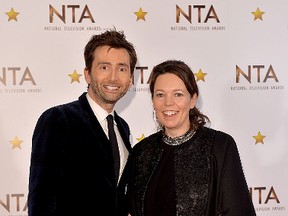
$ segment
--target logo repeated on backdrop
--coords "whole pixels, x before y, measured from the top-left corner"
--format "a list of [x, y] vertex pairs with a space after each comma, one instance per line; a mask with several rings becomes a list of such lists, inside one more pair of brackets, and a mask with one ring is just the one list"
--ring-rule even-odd
[[11, 194], [5, 194], [7, 195], [1, 194], [0, 203], [0, 208], [1, 210], [3, 209], [6, 213], [7, 211], [7, 216], [27, 216], [27, 194], [20, 193], [18, 194], [15, 193]]
[[32, 72], [28, 66], [21, 67], [17, 66], [13, 66], [5, 67], [7, 66], [2, 66], [2, 71], [0, 71], [0, 94], [3, 93], [41, 93], [42, 89], [37, 87], [37, 83], [34, 77]]
[[149, 90], [148, 83], [149, 85], [149, 77], [151, 72], [148, 67], [149, 66], [136, 66], [134, 71], [134, 75], [132, 81], [133, 85], [129, 90], [129, 91], [138, 92], [148, 92]]
[[218, 9], [217, 5], [213, 4], [175, 4], [175, 25], [171, 26], [171, 31], [223, 31], [227, 28], [223, 23], [222, 17], [222, 13]]
[[[97, 22], [95, 16], [96, 12], [94, 7], [90, 5], [86, 4], [84, 5], [80, 4], [58, 5], [54, 4], [50, 4], [46, 7], [48, 7], [48, 24], [44, 28], [45, 31], [103, 31], [108, 29], [112, 27], [105, 27], [95, 23]], [[138, 11], [132, 13], [137, 17], [136, 21], [141, 21], [141, 20], [145, 21], [145, 17], [148, 12], [142, 10], [141, 6]]]
[[101, 31], [107, 28], [95, 24], [95, 14], [94, 9], [92, 6], [85, 4], [70, 4], [66, 5], [54, 4], [47, 5], [48, 25], [43, 27], [45, 31]]
[[[229, 90], [236, 91], [246, 91], [251, 90], [253, 91], [258, 90], [262, 91], [269, 90], [284, 90], [285, 87], [281, 83], [278, 77], [278, 71], [274, 69], [276, 67], [271, 64], [251, 64], [249, 65], [236, 65], [235, 70], [235, 85], [231, 86]], [[254, 18], [254, 21], [259, 21], [257, 20], [263, 21], [263, 15], [266, 13], [258, 8], [251, 12]]]
[[[150, 80], [149, 79], [151, 71], [149, 70], [148, 66], [136, 66], [135, 68], [133, 77], [132, 82], [133, 85], [132, 86], [128, 91], [137, 92], [137, 94], [142, 93], [146, 93], [146, 95], [149, 91], [149, 84]], [[140, 142], [143, 138], [144, 140], [145, 136], [143, 132], [140, 136], [136, 137], [137, 142]], [[136, 15], [136, 12], [135, 13]]]
[[253, 201], [256, 212], [273, 212], [274, 215], [278, 210], [278, 212], [285, 211], [285, 205], [282, 204], [281, 199], [278, 194], [274, 186], [258, 186], [254, 187], [250, 187], [249, 190], [251, 196]]
[[254, 65], [240, 66], [236, 65], [235, 70], [235, 85], [230, 87], [230, 90], [236, 90], [243, 91], [254, 90], [252, 91], [259, 90], [274, 90], [272, 91], [279, 90], [284, 90], [284, 85], [281, 85], [281, 83], [277, 75], [277, 72], [271, 64], [270, 65], [260, 64], [252, 64]]
[[[132, 79], [133, 86], [129, 91], [141, 92], [145, 92], [149, 91], [149, 87], [148, 85], [150, 81], [150, 79], [149, 81], [151, 71], [149, 70], [148, 66], [136, 66], [135, 69], [134, 73], [133, 80]], [[200, 81], [206, 82], [205, 81], [205, 77], [207, 74], [208, 73], [204, 73], [201, 68], [200, 68], [197, 73], [194, 73], [197, 82]]]

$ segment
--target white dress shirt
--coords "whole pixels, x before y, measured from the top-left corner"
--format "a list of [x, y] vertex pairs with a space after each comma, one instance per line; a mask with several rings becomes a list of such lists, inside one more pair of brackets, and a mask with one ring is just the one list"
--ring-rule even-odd
[[[89, 103], [96, 117], [104, 131], [108, 139], [108, 126], [107, 122], [106, 117], [110, 114], [114, 116], [114, 110], [110, 113], [109, 113], [96, 103], [87, 93], [86, 96]], [[120, 157], [120, 166], [118, 183], [121, 175], [122, 175], [123, 171], [124, 168], [127, 161], [128, 155], [128, 151], [119, 132], [117, 125], [114, 118], [114, 127], [117, 139]]]

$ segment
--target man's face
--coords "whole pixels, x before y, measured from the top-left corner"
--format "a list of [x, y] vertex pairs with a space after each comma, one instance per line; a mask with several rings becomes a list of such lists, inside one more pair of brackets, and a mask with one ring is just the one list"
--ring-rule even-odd
[[131, 71], [130, 64], [130, 58], [129, 54], [126, 49], [121, 48], [117, 49], [107, 46], [97, 47], [94, 53], [94, 60], [92, 64], [91, 72], [90, 74], [86, 68], [85, 72], [85, 76], [86, 82], [91, 85], [88, 90], [88, 93], [93, 100], [106, 110], [111, 110], [119, 99], [125, 95], [132, 83]]

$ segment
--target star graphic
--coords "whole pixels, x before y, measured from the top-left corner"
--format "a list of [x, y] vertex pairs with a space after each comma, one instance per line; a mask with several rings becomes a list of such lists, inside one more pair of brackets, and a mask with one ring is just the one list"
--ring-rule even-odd
[[257, 10], [255, 12], [251, 12], [254, 16], [254, 21], [258, 19], [262, 20], [262, 16], [265, 12], [260, 11], [258, 7]]
[[145, 15], [149, 12], [144, 12], [140, 6], [140, 9], [136, 12], [133, 13], [137, 16], [137, 20], [135, 21], [141, 20], [141, 19], [145, 21]]
[[143, 140], [145, 137], [143, 133], [142, 132], [141, 137], [137, 138], [135, 138], [139, 141]]
[[17, 21], [17, 15], [21, 14], [19, 12], [15, 12], [13, 8], [10, 8], [12, 9], [8, 12], [5, 13], [7, 14], [9, 18], [8, 21], [14, 20]]
[[75, 69], [74, 72], [72, 74], [68, 74], [71, 78], [71, 83], [76, 82], [80, 83], [79, 79], [82, 75], [77, 73], [77, 72]]
[[255, 144], [260, 143], [264, 144], [264, 141], [263, 141], [266, 136], [262, 135], [260, 132], [260, 130], [257, 135], [258, 136], [253, 136], [253, 137], [256, 141], [255, 140]]
[[12, 149], [17, 148], [21, 149], [21, 144], [23, 141], [24, 140], [19, 140], [19, 139], [16, 135], [15, 137], [12, 141], [11, 139], [10, 142], [12, 145]]
[[201, 69], [196, 73], [193, 74], [196, 76], [197, 80], [195, 81], [203, 80], [201, 81], [205, 82], [205, 78], [204, 78], [207, 74], [208, 73], [203, 73]]

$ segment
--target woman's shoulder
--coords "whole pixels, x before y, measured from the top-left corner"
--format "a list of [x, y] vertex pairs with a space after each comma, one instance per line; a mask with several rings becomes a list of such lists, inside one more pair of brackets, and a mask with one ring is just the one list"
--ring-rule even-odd
[[197, 143], [201, 143], [201, 145], [207, 145], [211, 147], [212, 153], [217, 154], [222, 152], [223, 153], [227, 151], [229, 149], [235, 149], [236, 145], [236, 143], [233, 137], [229, 134], [223, 131], [207, 127], [202, 127], [197, 130], [196, 137], [196, 141]]
[[133, 149], [136, 150], [142, 149], [144, 148], [146, 149], [152, 147], [152, 148], [157, 145], [157, 143], [161, 142], [160, 141], [159, 138], [161, 137], [161, 133], [160, 131], [155, 133], [154, 133], [150, 135], [147, 137], [146, 137], [134, 145]]
[[234, 138], [229, 134], [228, 133], [221, 130], [217, 130], [212, 128], [206, 127], [202, 127], [199, 131], [201, 132], [199, 133], [203, 135], [201, 136], [207, 137], [211, 137], [213, 140], [218, 141], [233, 141], [234, 143]]
[[[238, 152], [237, 145], [234, 138], [229, 134], [223, 131], [205, 127], [202, 132], [204, 135], [202, 136], [209, 137], [210, 137], [211, 141], [211, 149], [213, 154], [217, 156], [217, 155], [222, 157], [222, 156], [226, 155], [227, 152]], [[208, 139], [210, 138], [205, 138]]]

